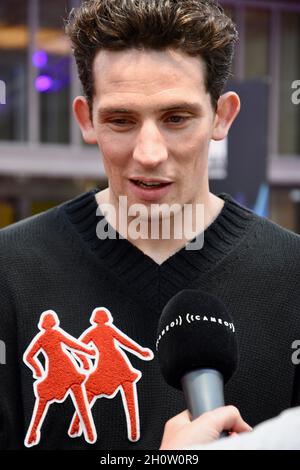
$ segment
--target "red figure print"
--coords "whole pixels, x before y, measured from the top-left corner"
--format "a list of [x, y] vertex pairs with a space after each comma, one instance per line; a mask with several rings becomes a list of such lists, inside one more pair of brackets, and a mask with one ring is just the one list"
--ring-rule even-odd
[[[97, 398], [105, 397], [113, 399], [120, 390], [126, 417], [128, 439], [131, 441], [137, 441], [140, 436], [139, 413], [136, 384], [142, 375], [141, 372], [133, 368], [123, 349], [133, 353], [143, 360], [153, 360], [153, 354], [151, 350], [140, 346], [113, 325], [113, 319], [109, 310], [104, 307], [94, 309], [90, 321], [92, 326], [83, 333], [79, 339], [82, 342], [87, 344], [92, 343], [99, 353], [95, 360], [95, 364], [85, 384], [88, 399], [91, 409]], [[75, 412], [69, 430], [70, 437], [76, 437], [80, 435], [82, 431], [78, 414]], [[88, 368], [88, 362], [86, 358], [81, 357], [85, 367]]]
[[[27, 366], [32, 369], [34, 378], [37, 379], [34, 384], [34, 392], [36, 399], [33, 414], [25, 440], [26, 447], [30, 447], [39, 443], [41, 435], [40, 431], [50, 405], [54, 402], [62, 402], [70, 395], [81, 423], [86, 441], [93, 444], [96, 440], [96, 432], [84, 385], [88, 372], [81, 368], [75, 359], [74, 354], [81, 360], [84, 358], [86, 368], [86, 356], [95, 357], [95, 351], [67, 333], [59, 327], [59, 320], [57, 315], [53, 310], [42, 312], [38, 326], [41, 331], [32, 341], [23, 355], [23, 359]], [[37, 357], [42, 352], [45, 358], [45, 370]]]

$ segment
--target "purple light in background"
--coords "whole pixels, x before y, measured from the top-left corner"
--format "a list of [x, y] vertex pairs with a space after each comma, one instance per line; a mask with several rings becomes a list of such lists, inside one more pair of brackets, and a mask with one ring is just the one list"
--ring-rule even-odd
[[34, 66], [38, 68], [42, 68], [43, 67], [47, 64], [48, 60], [48, 56], [46, 52], [44, 51], [36, 51], [32, 56], [32, 61]]
[[45, 75], [41, 75], [35, 79], [35, 86], [38, 91], [41, 92], [45, 92], [50, 90], [53, 86], [53, 79], [49, 76]]

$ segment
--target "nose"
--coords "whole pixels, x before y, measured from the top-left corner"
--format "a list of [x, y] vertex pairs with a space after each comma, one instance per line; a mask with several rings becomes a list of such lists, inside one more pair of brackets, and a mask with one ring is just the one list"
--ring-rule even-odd
[[168, 157], [168, 153], [166, 145], [162, 136], [156, 124], [150, 121], [144, 123], [139, 133], [133, 153], [133, 159], [145, 167], [154, 167], [165, 161]]

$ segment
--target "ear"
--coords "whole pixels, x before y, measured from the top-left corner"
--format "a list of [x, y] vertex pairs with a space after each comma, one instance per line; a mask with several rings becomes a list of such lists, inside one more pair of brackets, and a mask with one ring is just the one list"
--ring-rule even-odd
[[88, 144], [97, 144], [96, 134], [90, 117], [90, 113], [88, 104], [86, 98], [83, 96], [77, 96], [73, 103], [73, 112], [78, 123], [80, 127], [83, 139]]
[[233, 122], [238, 114], [240, 110], [240, 101], [239, 97], [236, 93], [232, 92], [228, 92], [219, 97], [217, 108], [215, 117], [214, 128], [212, 136], [212, 140], [221, 140], [225, 138], [228, 134], [228, 132]]

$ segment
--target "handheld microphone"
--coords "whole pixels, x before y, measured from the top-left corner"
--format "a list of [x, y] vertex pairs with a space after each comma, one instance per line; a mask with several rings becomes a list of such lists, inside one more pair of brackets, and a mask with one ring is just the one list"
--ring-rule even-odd
[[238, 350], [234, 324], [224, 304], [214, 296], [198, 290], [186, 289], [175, 295], [165, 306], [159, 321], [156, 345], [157, 352], [162, 374], [168, 384], [184, 392], [187, 405], [193, 420], [203, 413], [224, 405], [224, 384], [231, 378], [237, 367], [238, 361]]

